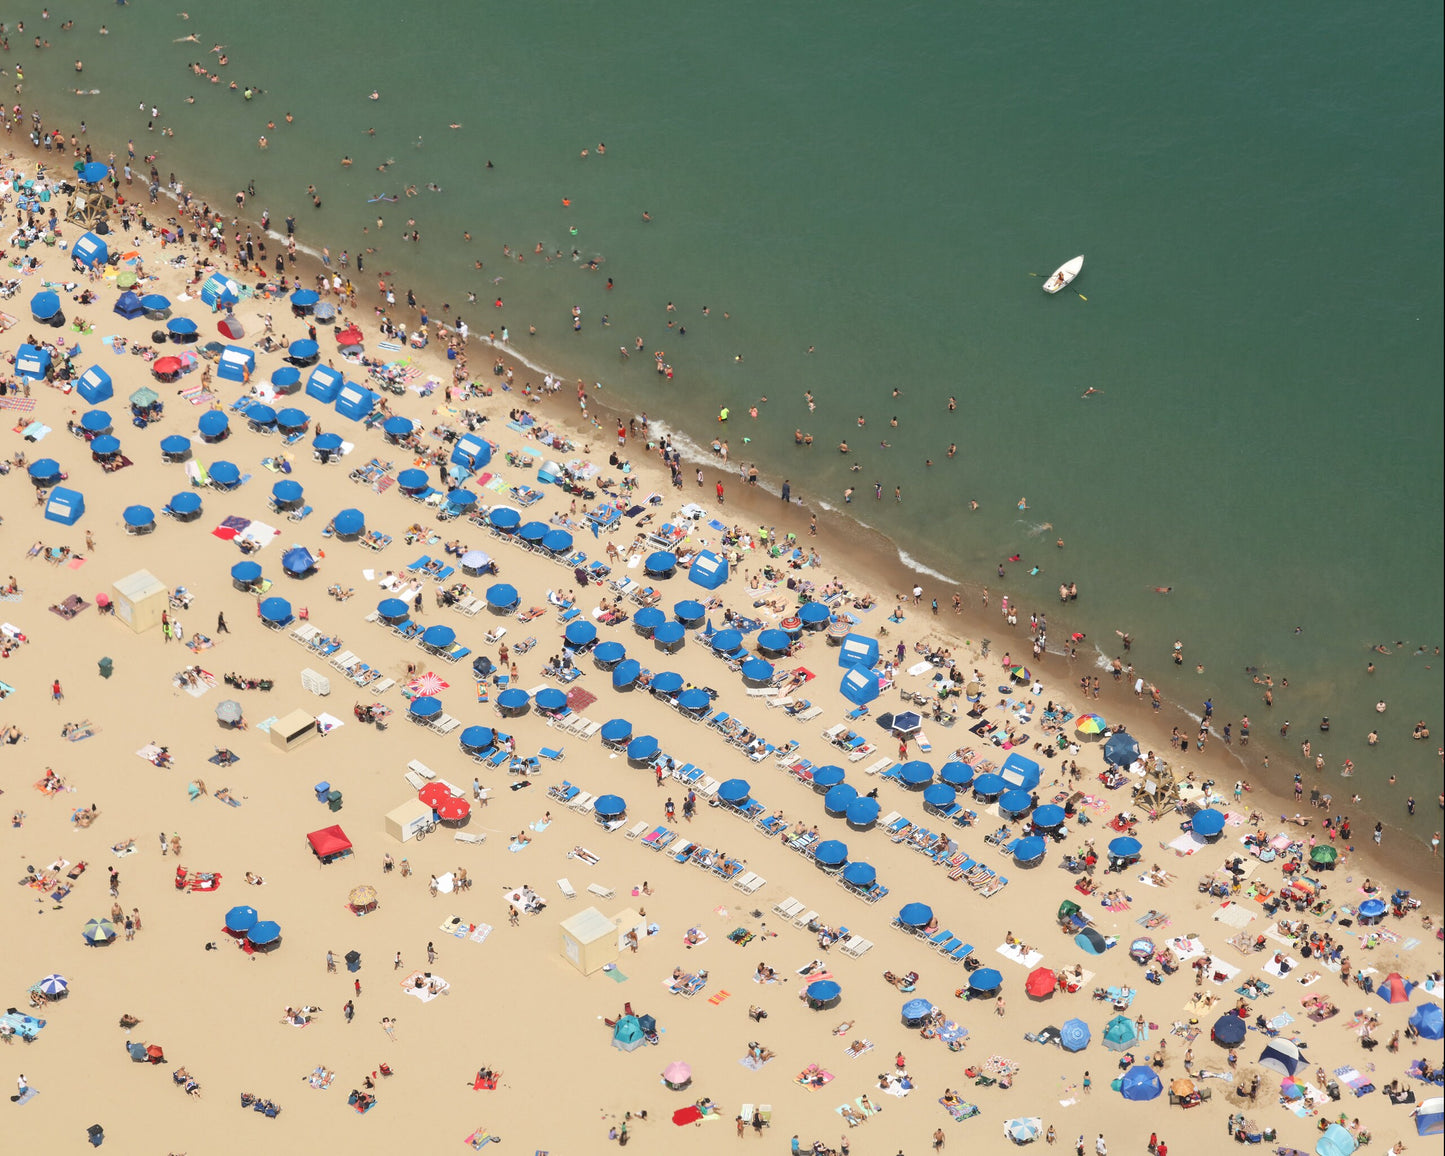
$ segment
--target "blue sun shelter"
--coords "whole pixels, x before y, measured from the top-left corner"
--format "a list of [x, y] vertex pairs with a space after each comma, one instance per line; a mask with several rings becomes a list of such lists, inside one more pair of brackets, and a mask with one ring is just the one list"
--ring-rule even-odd
[[342, 373], [322, 363], [312, 367], [305, 384], [305, 394], [326, 404], [330, 404], [334, 402], [344, 383]]
[[491, 445], [479, 435], [468, 433], [460, 436], [455, 443], [450, 457], [450, 461], [468, 471], [475, 472], [485, 469], [490, 463], [492, 455]]
[[702, 550], [694, 558], [688, 572], [689, 580], [705, 589], [716, 590], [725, 584], [729, 575], [729, 565], [726, 559], [709, 550]]
[[80, 376], [77, 383], [77, 391], [83, 399], [92, 405], [97, 405], [115, 396], [111, 376], [97, 365], [93, 365]]
[[376, 403], [378, 396], [374, 391], [345, 380], [335, 396], [334, 406], [337, 413], [353, 421], [362, 421], [370, 414]]
[[26, 343], [20, 345], [16, 352], [14, 364], [16, 376], [24, 381], [39, 381], [45, 379], [52, 362], [52, 355], [48, 349]]
[[848, 670], [843, 677], [840, 689], [845, 698], [857, 705], [864, 706], [878, 697], [881, 692], [881, 686], [879, 676], [871, 670], [854, 667]]
[[74, 525], [85, 512], [84, 496], [79, 491], [57, 486], [50, 490], [45, 504], [44, 519], [69, 526]]
[[236, 345], [229, 345], [224, 348], [219, 356], [216, 374], [219, 379], [248, 383], [255, 371], [256, 359], [253, 351]]
[[1015, 752], [1010, 754], [998, 772], [1009, 788], [1025, 791], [1033, 791], [1040, 782], [1041, 772], [1039, 765], [1034, 761]]
[[145, 308], [141, 301], [141, 297], [130, 288], [121, 293], [114, 306], [114, 311], [128, 321], [144, 315]]
[[879, 645], [876, 639], [857, 634], [849, 634], [844, 639], [839, 650], [839, 666], [870, 668], [876, 665], [879, 658]]
[[215, 310], [221, 307], [228, 307], [237, 304], [241, 298], [241, 288], [235, 280], [220, 273], [214, 273], [202, 284], [200, 295], [203, 302]]
[[110, 258], [107, 243], [93, 232], [87, 232], [76, 241], [71, 250], [72, 258], [81, 269], [88, 269], [105, 266]]

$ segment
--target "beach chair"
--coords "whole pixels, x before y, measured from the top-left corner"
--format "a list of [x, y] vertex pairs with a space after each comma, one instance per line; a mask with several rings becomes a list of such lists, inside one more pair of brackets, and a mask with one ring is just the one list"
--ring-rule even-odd
[[351, 666], [360, 661], [354, 653], [348, 650], [340, 653], [332, 657], [328, 660], [328, 664], [335, 669], [344, 673]]
[[576, 898], [577, 894], [571, 883], [566, 877], [557, 879], [557, 884], [564, 898], [571, 900]]
[[795, 898], [790, 896], [772, 907], [773, 912], [786, 920], [790, 921], [803, 910], [804, 904]]
[[736, 879], [733, 884], [736, 889], [748, 895], [754, 894], [766, 885], [766, 879], [755, 873], [749, 872]]
[[436, 775], [429, 767], [417, 760], [413, 759], [407, 763], [408, 770], [419, 775], [424, 779], [429, 781], [435, 779]]
[[369, 689], [372, 694], [378, 696], [392, 689], [396, 684], [395, 680], [391, 678], [383, 678], [378, 681], [371, 684]]
[[313, 506], [304, 504], [301, 508], [293, 511], [287, 515], [288, 521], [295, 522], [301, 522], [313, 512]]
[[579, 793], [568, 805], [570, 809], [582, 814], [590, 813], [594, 810], [595, 796], [585, 791]]
[[320, 634], [319, 628], [308, 623], [304, 623], [290, 632], [289, 637], [300, 644], [307, 645]]
[[811, 721], [823, 714], [823, 708], [815, 706], [813, 706], [795, 716], [799, 722], [806, 722]]
[[625, 832], [626, 838], [634, 841], [647, 831], [649, 825], [647, 821], [642, 821], [637, 823]]
[[450, 715], [443, 714], [432, 723], [430, 729], [441, 735], [448, 735], [461, 726], [461, 722]]
[[565, 756], [565, 748], [556, 748], [542, 747], [539, 751], [540, 756], [551, 761], [562, 761]]
[[486, 835], [461, 831], [454, 832], [454, 841], [464, 843], [475, 845], [480, 845], [484, 843], [486, 839]]
[[578, 737], [585, 742], [590, 741], [601, 729], [603, 724], [587, 720], [582, 720], [585, 724], [580, 730], [576, 732]]
[[484, 640], [487, 645], [495, 645], [501, 641], [507, 634], [507, 628], [503, 626], [498, 626], [486, 635]]
[[955, 947], [951, 952], [947, 953], [948, 957], [955, 962], [961, 962], [967, 958], [973, 951], [973, 945], [966, 943], [962, 943]]
[[794, 703], [795, 699], [790, 696], [784, 696], [778, 697], [775, 692], [774, 697], [767, 698], [766, 703], [767, 708], [785, 707]]
[[843, 953], [853, 958], [860, 958], [873, 948], [874, 944], [869, 940], [856, 936], [852, 936], [841, 944]]
[[807, 925], [818, 917], [818, 911], [809, 909], [794, 918], [793, 923], [796, 928], [805, 928]]
[[404, 778], [413, 789], [419, 791], [426, 786], [427, 780], [423, 777], [415, 772], [409, 770], [404, 773]]
[[587, 889], [589, 893], [600, 898], [607, 899], [612, 899], [615, 895], [615, 889], [599, 883], [590, 883]]

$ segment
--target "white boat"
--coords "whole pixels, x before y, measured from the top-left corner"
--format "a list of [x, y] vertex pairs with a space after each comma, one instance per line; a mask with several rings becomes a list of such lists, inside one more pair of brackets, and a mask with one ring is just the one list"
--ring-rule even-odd
[[1045, 282], [1043, 286], [1044, 291], [1051, 294], [1056, 293], [1071, 283], [1077, 276], [1083, 267], [1084, 255], [1079, 255], [1059, 267]]

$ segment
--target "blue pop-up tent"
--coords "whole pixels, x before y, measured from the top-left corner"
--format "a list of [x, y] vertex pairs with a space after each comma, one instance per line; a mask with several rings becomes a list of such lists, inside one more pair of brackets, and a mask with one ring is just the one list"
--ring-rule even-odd
[[332, 404], [342, 387], [344, 379], [340, 372], [326, 365], [318, 364], [312, 368], [306, 380], [305, 394], [326, 404]]
[[297, 546], [286, 551], [282, 557], [282, 568], [290, 577], [303, 577], [315, 571], [315, 560], [308, 550], [303, 547]]
[[75, 524], [85, 512], [84, 496], [78, 491], [62, 487], [54, 487], [49, 492], [45, 505], [44, 518], [68, 526]]
[[477, 434], [469, 434], [460, 435], [454, 445], [450, 458], [451, 462], [471, 471], [483, 470], [491, 462], [492, 452], [490, 444]]
[[44, 379], [52, 363], [52, 355], [48, 349], [37, 347], [25, 342], [17, 349], [14, 363], [16, 376], [26, 381], [39, 381]]
[[694, 558], [688, 572], [689, 580], [705, 589], [714, 590], [725, 584], [730, 573], [727, 560], [708, 550], [702, 550]]
[[119, 296], [114, 307], [114, 312], [129, 320], [142, 316], [145, 312], [140, 296], [132, 290], [128, 289]]
[[84, 400], [92, 405], [97, 405], [113, 397], [114, 393], [112, 380], [109, 374], [97, 365], [93, 365], [80, 376], [77, 383], [77, 391]]
[[1030, 791], [1034, 790], [1040, 782], [1041, 773], [1039, 765], [1030, 759], [1015, 752], [1010, 754], [998, 772], [1009, 788]]
[[350, 382], [345, 382], [338, 391], [334, 403], [336, 413], [353, 421], [362, 421], [370, 414], [376, 403], [378, 395], [372, 391]]
[[843, 677], [840, 689], [845, 698], [857, 705], [863, 706], [877, 698], [881, 692], [880, 677], [870, 669], [850, 668]]
[[218, 378], [231, 381], [248, 382], [255, 371], [255, 355], [253, 351], [239, 346], [229, 345], [224, 348], [219, 356], [216, 373]]
[[86, 232], [72, 246], [72, 257], [81, 268], [92, 268], [97, 265], [104, 266], [109, 260], [109, 251], [105, 241], [92, 232]]
[[233, 279], [218, 272], [214, 273], [203, 282], [200, 293], [202, 301], [213, 308], [234, 305], [241, 300], [241, 288]]
[[839, 667], [861, 667], [868, 668], [876, 665], [879, 658], [879, 645], [876, 639], [857, 634], [849, 634], [844, 639], [839, 650]]

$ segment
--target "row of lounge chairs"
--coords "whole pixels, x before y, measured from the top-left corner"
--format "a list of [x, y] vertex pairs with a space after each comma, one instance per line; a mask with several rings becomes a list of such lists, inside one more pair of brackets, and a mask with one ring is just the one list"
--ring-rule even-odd
[[375, 695], [381, 695], [395, 686], [395, 680], [385, 676], [380, 669], [365, 662], [352, 651], [343, 649], [343, 642], [339, 637], [326, 635], [317, 627], [307, 622], [302, 622], [289, 632], [289, 637], [303, 647], [327, 661], [329, 665], [359, 687], [364, 687]]

